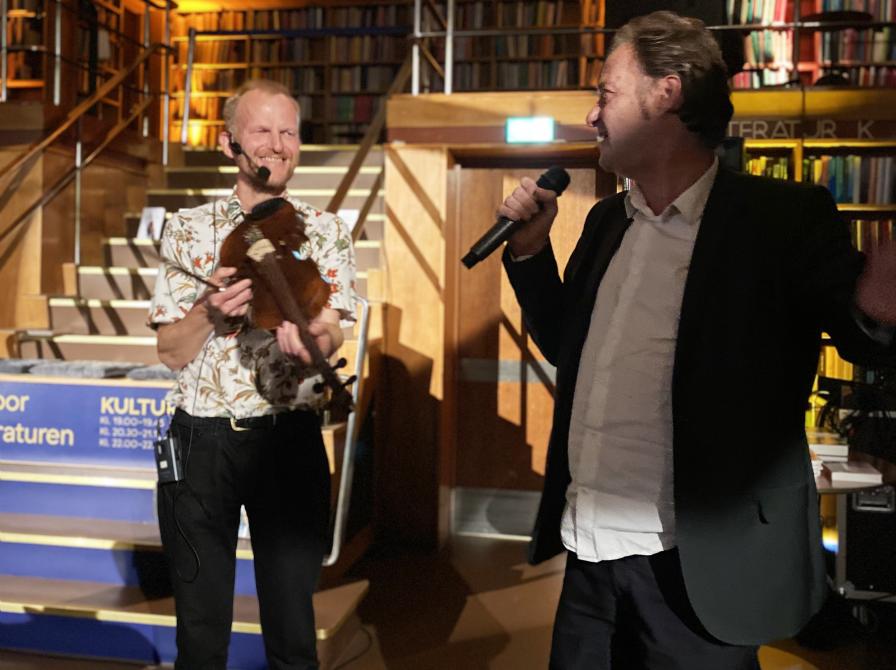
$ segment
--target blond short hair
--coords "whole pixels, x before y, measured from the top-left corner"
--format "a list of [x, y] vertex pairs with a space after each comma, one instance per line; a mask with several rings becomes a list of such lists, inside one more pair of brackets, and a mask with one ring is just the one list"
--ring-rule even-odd
[[297, 121], [298, 126], [300, 115], [300, 104], [292, 95], [290, 90], [279, 82], [263, 79], [251, 79], [244, 82], [225, 102], [222, 114], [227, 132], [234, 134], [236, 114], [240, 101], [244, 95], [252, 91], [261, 91], [270, 95], [283, 95], [290, 99], [296, 107]]

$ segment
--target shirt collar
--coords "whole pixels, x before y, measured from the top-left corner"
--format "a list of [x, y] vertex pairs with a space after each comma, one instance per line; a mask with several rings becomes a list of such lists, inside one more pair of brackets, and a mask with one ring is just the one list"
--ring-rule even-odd
[[[227, 217], [231, 221], [236, 222], [244, 211], [240, 200], [237, 194], [236, 186], [234, 186], [230, 195], [225, 202], [224, 210]], [[288, 190], [286, 189], [278, 196], [287, 199], [288, 199]]]
[[637, 183], [633, 184], [625, 199], [625, 205], [628, 217], [633, 217], [638, 211], [648, 219], [665, 221], [678, 212], [688, 225], [696, 225], [700, 220], [718, 171], [719, 163], [718, 157], [714, 157], [713, 163], [696, 181], [683, 192], [659, 215], [655, 215], [647, 204], [644, 196]]

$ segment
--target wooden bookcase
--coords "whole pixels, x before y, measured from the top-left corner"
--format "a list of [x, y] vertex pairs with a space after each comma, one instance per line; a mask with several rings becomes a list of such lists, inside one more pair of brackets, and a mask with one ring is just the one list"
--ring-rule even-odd
[[[892, 87], [896, 85], [896, 5], [876, 0], [770, 0], [762, 3], [749, 0], [727, 0], [727, 14], [731, 24], [762, 24], [768, 27], [750, 30], [744, 34], [745, 68], [732, 80], [735, 88], [754, 88], [798, 82], [807, 85], [812, 85], [827, 74], [841, 73], [845, 81], [854, 86], [875, 87]], [[837, 21], [837, 28], [824, 27], [825, 21]], [[794, 29], [786, 25], [794, 22], [805, 24]]]
[[[193, 66], [188, 144], [213, 146], [222, 125], [221, 110], [226, 97], [246, 79], [261, 77], [279, 81], [288, 87], [301, 104], [303, 141], [318, 143], [349, 143], [359, 140], [375, 113], [378, 99], [387, 90], [407, 53], [407, 34], [411, 31], [413, 4], [405, 0], [382, 0], [360, 4], [331, 3], [287, 8], [235, 9], [211, 13], [189, 13], [175, 16], [173, 28], [174, 43], [177, 48], [177, 64], [173, 73], [172, 129], [174, 137], [180, 135], [183, 112], [189, 28], [204, 31], [235, 31], [233, 35], [207, 35], [198, 37]], [[291, 37], [240, 33], [266, 30], [294, 31]]]
[[[881, 241], [892, 240], [896, 234], [896, 140], [869, 140], [851, 139], [829, 140], [807, 139], [767, 139], [745, 141], [745, 159], [747, 170], [755, 174], [821, 184], [830, 190], [845, 221], [849, 226], [853, 243], [859, 250], [865, 250]], [[819, 375], [854, 381], [859, 372], [852, 365], [840, 358], [832, 347], [824, 347], [819, 364]]]
[[[454, 67], [453, 90], [458, 92], [482, 90], [553, 90], [593, 88], [596, 84], [604, 47], [604, 36], [576, 32], [561, 33], [519, 34], [520, 29], [543, 28], [578, 30], [603, 25], [603, 2], [599, 0], [539, 0], [532, 2], [517, 0], [457, 0], [454, 26], [456, 31], [475, 30], [507, 32], [503, 34], [475, 37], [463, 36], [454, 38]], [[433, 74], [428, 88], [434, 91], [444, 90], [444, 83], [439, 76]], [[439, 30], [438, 21], [431, 14], [425, 16], [424, 30]], [[436, 40], [434, 52], [438, 60], [444, 61], [445, 40]], [[436, 2], [437, 9], [443, 17], [447, 8], [446, 2]]]

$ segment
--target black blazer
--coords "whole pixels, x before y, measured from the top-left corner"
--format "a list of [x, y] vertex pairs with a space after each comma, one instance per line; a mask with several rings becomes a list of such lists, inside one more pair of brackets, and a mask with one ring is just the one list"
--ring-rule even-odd
[[[821, 331], [829, 333], [844, 359], [867, 365], [894, 365], [896, 352], [869, 339], [857, 325], [851, 311], [852, 297], [862, 262], [828, 192], [824, 188], [748, 176], [720, 169], [710, 194], [696, 240], [682, 303], [672, 385], [676, 539], [689, 600], [707, 631], [724, 642], [755, 645], [795, 634], [822, 604], [825, 593], [817, 496], [808, 456], [803, 417], [818, 362]], [[551, 245], [529, 260], [513, 263], [505, 251], [504, 264], [523, 310], [526, 324], [546, 359], [557, 367], [556, 396], [545, 483], [528, 557], [534, 564], [561, 552], [560, 525], [569, 478], [567, 443], [572, 400], [580, 358], [600, 281], [627, 228], [622, 193], [600, 201], [591, 211], [561, 281]]]

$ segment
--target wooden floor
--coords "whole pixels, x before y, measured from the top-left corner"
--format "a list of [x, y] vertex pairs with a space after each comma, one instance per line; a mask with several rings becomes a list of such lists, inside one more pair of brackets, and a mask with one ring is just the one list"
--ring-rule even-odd
[[[551, 623], [562, 579], [562, 557], [535, 568], [524, 563], [524, 543], [473, 538], [457, 538], [440, 554], [382, 552], [367, 557], [349, 577], [370, 579], [370, 590], [359, 611], [366, 631], [355, 638], [340, 667], [348, 670], [535, 670], [547, 668]], [[847, 618], [825, 620], [819, 628], [818, 641], [834, 648], [822, 650], [805, 648], [790, 639], [761, 650], [762, 670], [884, 670], [896, 667], [896, 606], [877, 604], [873, 609], [878, 631], [869, 633]], [[135, 670], [142, 666], [42, 658], [0, 652], [0, 669], [5, 670]]]

